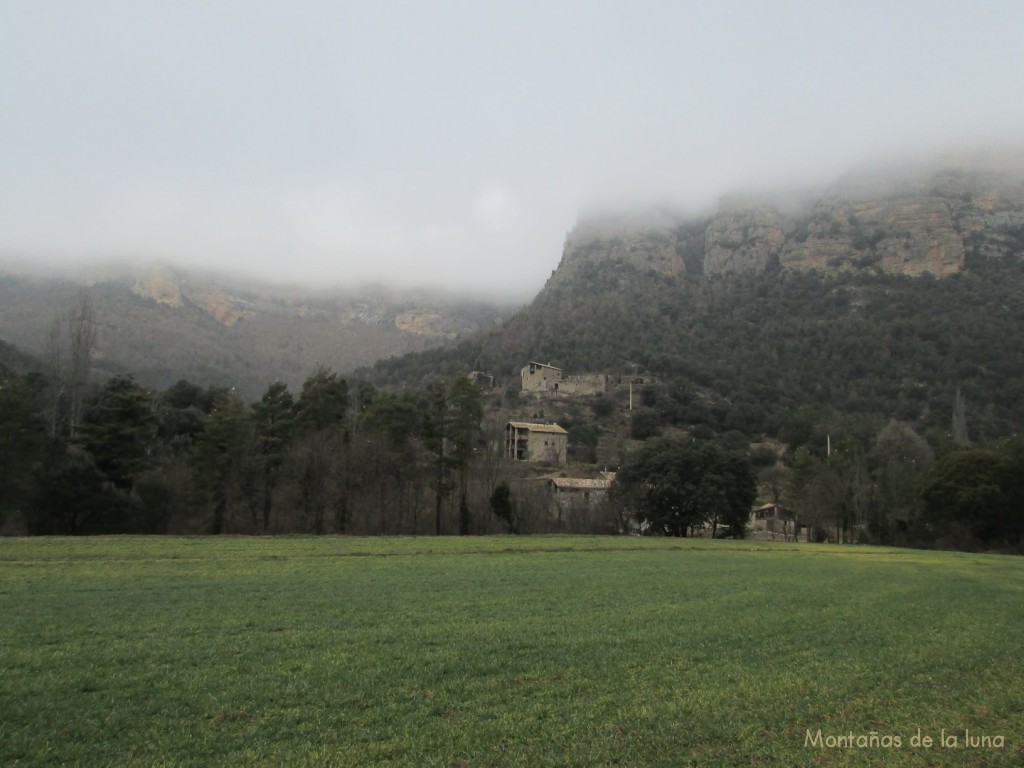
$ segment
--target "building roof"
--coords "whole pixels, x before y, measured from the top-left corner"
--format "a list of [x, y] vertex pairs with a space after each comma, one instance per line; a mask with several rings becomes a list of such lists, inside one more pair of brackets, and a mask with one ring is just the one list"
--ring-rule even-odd
[[508, 425], [518, 429], [525, 429], [534, 432], [561, 434], [568, 434], [568, 431], [556, 424], [545, 424], [513, 421], [509, 421]]
[[763, 505], [752, 510], [752, 512], [758, 512], [776, 509], [776, 508], [781, 510], [788, 511], [788, 508], [781, 504], [775, 503], [768, 503]]
[[557, 488], [561, 490], [607, 490], [611, 482], [611, 478], [592, 479], [576, 478], [551, 478], [551, 483]]
[[531, 365], [539, 367], [544, 368], [561, 371], [562, 369], [555, 366], [549, 364], [545, 364], [533, 361], [528, 362], [526, 367]]

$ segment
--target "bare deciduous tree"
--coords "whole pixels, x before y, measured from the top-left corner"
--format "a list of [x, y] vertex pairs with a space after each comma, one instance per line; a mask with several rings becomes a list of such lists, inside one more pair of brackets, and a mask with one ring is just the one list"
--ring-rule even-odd
[[91, 293], [83, 287], [78, 294], [76, 305], [68, 316], [68, 348], [67, 389], [70, 401], [70, 412], [69, 427], [72, 438], [81, 420], [82, 406], [89, 378], [97, 337], [94, 306]]
[[56, 436], [64, 430], [69, 438], [74, 436], [81, 421], [83, 403], [88, 385], [97, 337], [94, 303], [88, 288], [80, 288], [75, 304], [66, 314], [55, 317], [48, 334], [46, 354], [52, 382], [48, 405], [48, 421], [51, 436]]
[[56, 437], [60, 429], [61, 417], [66, 395], [64, 383], [65, 379], [66, 357], [66, 343], [62, 318], [58, 316], [54, 319], [48, 334], [46, 355], [49, 366], [50, 382], [47, 399], [47, 419], [50, 436]]

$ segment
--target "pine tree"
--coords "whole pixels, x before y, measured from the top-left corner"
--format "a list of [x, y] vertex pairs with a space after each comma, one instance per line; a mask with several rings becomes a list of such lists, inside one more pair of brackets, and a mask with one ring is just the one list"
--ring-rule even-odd
[[86, 448], [93, 457], [97, 466], [116, 487], [122, 490], [131, 490], [135, 476], [152, 465], [151, 454], [155, 438], [156, 422], [149, 392], [136, 383], [131, 375], [117, 375], [107, 382], [87, 410], [75, 442]]
[[240, 497], [243, 475], [247, 469], [252, 441], [252, 420], [243, 402], [233, 391], [219, 394], [203, 432], [198, 436], [193, 456], [197, 477], [201, 488], [206, 494], [212, 507], [212, 515], [209, 528], [211, 533], [218, 534], [224, 532], [229, 524]]

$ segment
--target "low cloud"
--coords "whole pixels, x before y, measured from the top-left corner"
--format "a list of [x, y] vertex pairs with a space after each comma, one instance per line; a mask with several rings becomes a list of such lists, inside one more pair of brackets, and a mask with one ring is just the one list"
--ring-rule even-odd
[[1003, 143], [1024, 130], [1024, 60], [1017, 31], [1024, 27], [1024, 5], [1013, 2], [974, 4], [901, 3], [827, 4], [809, 2], [633, 5], [496, 3], [437, 7], [411, 3], [268, 2], [257, 7], [142, 4], [112, 0], [97, 7], [20, 3], [0, 7], [0, 222], [0, 251], [62, 263], [99, 256], [167, 259], [284, 280], [345, 285], [368, 280], [528, 295], [540, 288], [559, 259], [565, 234], [585, 205], [659, 203], [699, 212], [737, 188], [779, 189], [826, 183], [863, 162]]

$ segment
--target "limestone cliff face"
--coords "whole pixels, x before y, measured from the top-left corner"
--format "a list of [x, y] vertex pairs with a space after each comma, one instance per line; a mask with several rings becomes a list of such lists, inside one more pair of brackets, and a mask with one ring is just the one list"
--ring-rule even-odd
[[727, 207], [708, 223], [705, 236], [706, 248], [703, 262], [705, 274], [748, 272], [764, 272], [772, 262], [778, 259], [785, 240], [785, 220], [778, 211], [763, 207]]
[[884, 273], [918, 275], [928, 272], [935, 276], [943, 276], [961, 271], [965, 263], [966, 247], [955, 216], [956, 206], [949, 200], [931, 194], [893, 199], [857, 202], [836, 200], [820, 203], [804, 221], [798, 235], [787, 241], [780, 254], [780, 264], [789, 269], [809, 268], [823, 270], [874, 269]]
[[724, 198], [715, 214], [703, 219], [688, 218], [665, 211], [584, 215], [568, 238], [558, 273], [571, 273], [595, 262], [625, 262], [668, 275], [693, 274], [760, 273], [774, 269], [834, 272], [857, 270], [889, 274], [948, 276], [968, 268], [972, 260], [1010, 257], [1024, 258], [1024, 173], [999, 170], [975, 171], [954, 167], [938, 171], [849, 175], [824, 193], [796, 204]]

